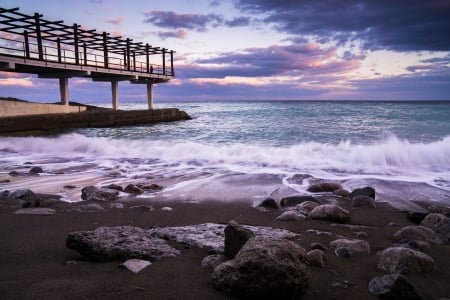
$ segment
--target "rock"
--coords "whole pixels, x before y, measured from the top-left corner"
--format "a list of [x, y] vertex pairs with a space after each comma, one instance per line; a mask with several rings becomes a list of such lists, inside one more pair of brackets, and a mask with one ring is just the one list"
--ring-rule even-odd
[[41, 167], [35, 166], [33, 167], [29, 170], [30, 175], [31, 174], [36, 174], [43, 173], [44, 171]]
[[7, 174], [13, 177], [17, 177], [21, 175], [19, 172], [15, 171], [12, 171]]
[[10, 198], [27, 200], [28, 199], [32, 199], [36, 197], [36, 194], [32, 191], [28, 189], [20, 189], [22, 190], [17, 190], [13, 192], [9, 195]]
[[350, 258], [352, 255], [351, 251], [347, 248], [339, 247], [335, 249], [335, 255], [338, 257]]
[[4, 190], [0, 192], [0, 197], [10, 197], [11, 192], [8, 190]]
[[356, 196], [367, 196], [372, 198], [375, 199], [376, 192], [374, 188], [370, 187], [366, 187], [361, 189], [357, 189], [353, 190], [350, 194], [351, 199], [352, 198]]
[[440, 236], [444, 243], [450, 240], [450, 218], [449, 218], [442, 214], [436, 213], [429, 213], [423, 220], [420, 224], [420, 225], [431, 229]]
[[25, 208], [19, 209], [14, 212], [14, 214], [21, 215], [37, 215], [50, 216], [56, 214], [56, 212], [54, 209], [46, 208], [39, 208], [33, 207], [31, 208]]
[[448, 207], [436, 204], [434, 204], [428, 207], [428, 212], [431, 213], [436, 213], [445, 215], [448, 217], [450, 217], [450, 207]]
[[422, 300], [422, 297], [404, 275], [398, 274], [392, 274], [379, 277], [373, 277], [369, 283], [368, 289], [371, 293], [382, 299], [409, 300]]
[[295, 209], [298, 210], [305, 210], [309, 213], [311, 211], [316, 207], [320, 204], [319, 203], [311, 201], [305, 201], [295, 206]]
[[123, 209], [124, 207], [125, 206], [121, 203], [111, 203], [110, 206], [110, 208]]
[[66, 246], [71, 249], [75, 250], [88, 259], [94, 261], [110, 261], [118, 259], [125, 260], [133, 258], [154, 261], [164, 258], [173, 257], [179, 254], [179, 251], [168, 244], [165, 240], [152, 236], [151, 232], [137, 227], [125, 226], [118, 226], [114, 227], [100, 227], [93, 231], [81, 231], [69, 233], [66, 238]]
[[394, 240], [402, 243], [406, 243], [410, 241], [423, 241], [438, 244], [442, 244], [443, 242], [440, 236], [435, 233], [434, 231], [429, 228], [422, 226], [407, 226], [403, 227], [393, 234]]
[[355, 232], [353, 233], [357, 236], [355, 237], [362, 238], [367, 238], [368, 236], [369, 235], [365, 232], [361, 231], [357, 232]]
[[335, 249], [340, 248], [344, 248], [348, 249], [352, 256], [354, 255], [365, 254], [370, 254], [370, 247], [369, 243], [363, 240], [353, 239], [339, 239], [331, 242], [330, 242], [329, 246]]
[[124, 192], [131, 194], [138, 195], [143, 193], [143, 190], [137, 186], [133, 184], [129, 184], [124, 188]]
[[291, 221], [296, 222], [305, 221], [307, 217], [303, 214], [293, 210], [291, 211], [286, 211], [276, 218], [276, 220], [281, 221]]
[[118, 192], [123, 192], [123, 187], [119, 185], [115, 184], [111, 184], [104, 186], [101, 188], [105, 188], [120, 191]]
[[333, 194], [341, 197], [348, 197], [350, 196], [350, 192], [348, 190], [340, 188], [341, 189], [337, 189], [333, 191]]
[[346, 210], [337, 205], [330, 204], [326, 204], [324, 205], [320, 205], [314, 208], [310, 213], [308, 217], [312, 219], [326, 220], [329, 221], [333, 222], [342, 223], [349, 221], [350, 217], [349, 212]]
[[318, 249], [314, 249], [314, 250], [309, 251], [306, 256], [307, 259], [310, 265], [321, 267], [324, 267], [326, 264], [327, 258], [325, 254], [322, 250]]
[[245, 244], [233, 260], [221, 264], [215, 268], [212, 277], [214, 287], [231, 294], [239, 298], [248, 299], [289, 299], [300, 296], [308, 286], [309, 280], [311, 276], [305, 263], [305, 250], [300, 246], [290, 241], [286, 240], [269, 239], [261, 237], [253, 237]]
[[416, 240], [413, 240], [406, 243], [397, 244], [393, 244], [392, 247], [404, 247], [409, 248], [414, 250], [418, 250], [423, 252], [426, 250], [430, 249], [430, 245], [428, 242]]
[[271, 209], [277, 209], [279, 208], [277, 203], [274, 199], [270, 198], [266, 198], [265, 200], [261, 202], [258, 206], [261, 207]]
[[320, 183], [314, 184], [309, 186], [307, 190], [308, 191], [312, 193], [327, 192], [334, 192], [335, 190], [342, 189], [342, 187], [340, 184], [336, 183], [332, 183], [322, 182], [324, 183]]
[[288, 183], [301, 185], [305, 179], [311, 178], [312, 176], [308, 174], [296, 174], [292, 176], [293, 177], [287, 179], [287, 181]]
[[315, 198], [311, 196], [289, 196], [291, 197], [286, 197], [281, 199], [280, 204], [281, 207], [295, 206], [306, 201], [310, 201], [315, 202], [320, 204], [320, 202]]
[[4, 184], [5, 183], [10, 183], [10, 179], [4, 178], [5, 179], [0, 179], [0, 183]]
[[81, 197], [83, 200], [92, 201], [111, 201], [116, 200], [119, 194], [120, 193], [116, 190], [102, 188], [98, 188], [94, 186], [87, 186], [82, 189], [82, 193]]
[[161, 210], [166, 212], [170, 212], [174, 209], [170, 207], [165, 206], [167, 207], [162, 207]]
[[78, 187], [74, 185], [73, 185], [64, 185], [63, 188], [66, 189], [74, 189]]
[[435, 269], [435, 264], [433, 259], [425, 253], [408, 248], [404, 247], [391, 247], [386, 249], [381, 252], [378, 264], [378, 269], [385, 272], [398, 274], [399, 273], [406, 274], [411, 272], [426, 273], [433, 272]]
[[243, 246], [250, 238], [254, 236], [253, 232], [248, 229], [246, 229], [238, 224], [238, 223], [234, 221], [230, 221], [224, 230], [225, 236], [224, 247], [225, 257], [230, 258], [228, 259], [233, 259]]
[[137, 273], [149, 266], [151, 265], [151, 262], [147, 261], [148, 260], [132, 259], [128, 259], [130, 260], [126, 260], [124, 263], [120, 264], [120, 266], [125, 268], [134, 273]]
[[428, 213], [418, 212], [408, 212], [406, 216], [407, 216], [407, 219], [414, 223], [419, 224], [421, 223], [423, 219], [427, 216]]
[[324, 245], [322, 244], [317, 242], [313, 242], [312, 244], [311, 242], [310, 249], [315, 250], [313, 249], [318, 249], [323, 251], [327, 251], [329, 249]]
[[156, 184], [152, 183], [154, 184], [141, 185], [137, 185], [143, 190], [146, 191], [159, 191], [163, 190], [164, 187], [160, 185]]
[[220, 254], [213, 254], [204, 258], [201, 263], [201, 266], [206, 269], [213, 269], [215, 268], [226, 261], [226, 257], [224, 255]]
[[352, 208], [359, 207], [365, 207], [376, 208], [375, 200], [373, 198], [366, 196], [359, 195], [352, 198], [351, 206]]

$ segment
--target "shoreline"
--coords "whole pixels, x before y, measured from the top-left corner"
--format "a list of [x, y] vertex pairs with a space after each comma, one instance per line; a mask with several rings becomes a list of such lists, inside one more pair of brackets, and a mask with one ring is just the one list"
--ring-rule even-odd
[[[198, 203], [152, 199], [132, 198], [113, 202], [123, 204], [123, 208], [111, 208], [111, 202], [84, 201], [77, 203], [54, 202], [49, 206], [56, 210], [56, 214], [51, 216], [17, 215], [13, 212], [21, 206], [19, 202], [8, 200], [3, 197], [0, 201], [0, 233], [2, 237], [1, 253], [0, 294], [7, 299], [99, 299], [107, 297], [113, 299], [236, 299], [213, 288], [210, 270], [202, 268], [200, 262], [209, 254], [208, 249], [179, 245], [175, 246], [182, 252], [178, 257], [159, 260], [136, 275], [118, 267], [120, 261], [97, 263], [87, 261], [75, 251], [66, 248], [64, 241], [68, 233], [81, 230], [93, 230], [102, 226], [135, 226], [139, 228], [195, 225], [209, 222], [227, 224], [231, 219], [241, 224], [283, 228], [301, 235], [300, 245], [308, 251], [311, 243], [316, 242], [326, 245], [337, 237], [312, 232], [328, 232], [356, 239], [355, 233], [347, 228], [330, 226], [333, 222], [309, 219], [303, 222], [284, 222], [276, 220], [283, 210], [253, 208], [250, 202], [240, 201], [228, 202], [206, 201]], [[377, 202], [377, 209], [365, 207], [351, 208], [348, 200], [339, 199], [338, 204], [351, 211], [349, 223], [374, 227], [378, 229], [367, 229], [365, 239], [370, 245], [370, 254], [348, 258], [337, 257], [331, 250], [325, 251], [327, 262], [325, 267], [309, 266], [312, 275], [309, 286], [301, 299], [378, 299], [369, 292], [367, 286], [372, 277], [384, 275], [377, 268], [378, 257], [377, 252], [393, 244], [392, 235], [403, 226], [416, 225], [406, 218], [406, 213], [395, 209], [385, 203]], [[450, 276], [449, 243], [442, 245], [432, 245], [425, 252], [434, 258], [437, 269], [431, 273], [408, 273], [408, 278], [425, 299], [435, 299], [450, 296], [447, 280]], [[161, 210], [169, 206], [172, 210]]]

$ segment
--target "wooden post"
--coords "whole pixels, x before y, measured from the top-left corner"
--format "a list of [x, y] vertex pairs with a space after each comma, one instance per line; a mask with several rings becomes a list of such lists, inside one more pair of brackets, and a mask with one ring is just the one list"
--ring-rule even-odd
[[107, 33], [105, 32], [103, 32], [103, 47], [104, 63], [104, 67], [107, 68], [108, 68], [108, 56], [107, 39]]
[[171, 67], [171, 75], [174, 76], [175, 76], [174, 71], [174, 67], [173, 54], [173, 50], [170, 51]]
[[25, 56], [28, 60], [30, 58], [30, 54], [29, 43], [28, 31], [26, 30], [25, 29], [24, 34], [25, 51]]
[[78, 39], [78, 25], [75, 23], [73, 26], [74, 40], [74, 44], [75, 60], [75, 64], [79, 65], [79, 56]]
[[128, 62], [127, 66], [127, 70], [131, 71], [129, 70], [131, 69], [130, 62], [130, 40], [131, 39], [127, 38], [127, 45], [126, 52], [127, 64]]
[[146, 72], [149, 73], [150, 73], [150, 69], [149, 54], [149, 47], [150, 47], [148, 43], [146, 45]]
[[134, 50], [133, 52], [133, 69], [135, 73], [136, 71], [136, 56]]
[[163, 75], [166, 75], [166, 67], [165, 54], [165, 50], [167, 49], [163, 48], [162, 51], [163, 51], [162, 54], [163, 72]]
[[42, 41], [42, 37], [40, 27], [40, 15], [37, 13], [34, 14], [36, 31], [36, 36], [38, 48], [38, 54], [39, 60], [44, 60], [43, 49]]
[[87, 47], [85, 42], [83, 45], [83, 47], [84, 61], [84, 65], [87, 66]]

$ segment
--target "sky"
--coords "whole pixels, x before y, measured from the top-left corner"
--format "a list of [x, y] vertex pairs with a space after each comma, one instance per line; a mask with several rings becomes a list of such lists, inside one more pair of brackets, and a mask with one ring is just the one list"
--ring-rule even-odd
[[[154, 89], [155, 104], [160, 100], [398, 100], [450, 100], [450, 0], [321, 0], [171, 0], [157, 1], [135, 0], [131, 1], [103, 0], [0, 0], [0, 6], [4, 8], [20, 7], [21, 12], [28, 14], [40, 12], [46, 20], [64, 20], [65, 24], [81, 24], [86, 28], [107, 32], [176, 51], [174, 58], [176, 78], [167, 83], [157, 85]], [[39, 79], [35, 75], [0, 72], [0, 96], [17, 98], [34, 101], [55, 102], [59, 100], [59, 87], [56, 79]], [[70, 78], [69, 100], [85, 103], [111, 102], [110, 84], [94, 82], [85, 78]], [[119, 102], [147, 101], [145, 85], [134, 85], [126, 81], [119, 83]]]

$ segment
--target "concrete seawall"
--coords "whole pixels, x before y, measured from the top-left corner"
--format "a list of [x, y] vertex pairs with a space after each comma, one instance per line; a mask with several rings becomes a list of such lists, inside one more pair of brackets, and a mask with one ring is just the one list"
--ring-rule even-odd
[[108, 109], [94, 109], [77, 113], [49, 114], [20, 116], [0, 117], [0, 135], [17, 135], [38, 134], [47, 132], [75, 128], [103, 127], [124, 126], [129, 126], [162, 122], [167, 122], [192, 119], [187, 113], [174, 108], [167, 109], [120, 111]]
[[25, 115], [49, 114], [62, 113], [69, 113], [82, 112], [87, 110], [86, 106], [80, 105], [64, 105], [58, 104], [36, 103], [24, 101], [11, 100], [5, 99], [0, 99], [0, 117], [16, 116]]

